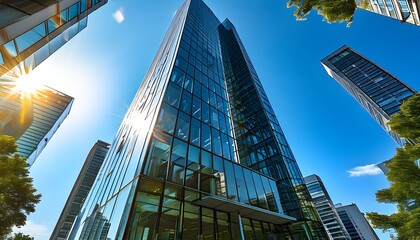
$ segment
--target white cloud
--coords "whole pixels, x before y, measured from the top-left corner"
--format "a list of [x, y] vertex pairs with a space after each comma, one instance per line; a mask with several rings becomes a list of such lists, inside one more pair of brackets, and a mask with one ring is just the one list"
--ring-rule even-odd
[[348, 172], [350, 177], [355, 177], [369, 175], [377, 175], [382, 174], [382, 171], [374, 164], [369, 164], [371, 165], [359, 166], [355, 167], [347, 171]]
[[122, 7], [118, 8], [113, 14], [113, 17], [116, 22], [118, 23], [122, 23], [124, 20], [124, 9]]
[[20, 232], [26, 235], [28, 235], [32, 237], [36, 240], [40, 240], [47, 239], [50, 237], [50, 233], [45, 225], [37, 224], [31, 221], [27, 221], [25, 226], [19, 228], [15, 227], [13, 227], [13, 233], [18, 233]]

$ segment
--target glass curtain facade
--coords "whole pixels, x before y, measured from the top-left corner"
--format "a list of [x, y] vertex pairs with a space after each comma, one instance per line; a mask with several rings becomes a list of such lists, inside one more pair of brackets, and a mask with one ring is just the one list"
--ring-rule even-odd
[[324, 237], [323, 227], [319, 224], [319, 220], [308, 192], [304, 183], [302, 175], [292, 152], [273, 110], [256, 72], [248, 55], [233, 25], [229, 20], [225, 20], [219, 27], [222, 54], [230, 107], [239, 158], [241, 163], [276, 179], [285, 213], [302, 221], [294, 225], [299, 226], [291, 232], [297, 236], [310, 239], [311, 235], [318, 239]]
[[[80, 214], [81, 224], [74, 227], [72, 235], [77, 239], [93, 239], [97, 236], [112, 239], [326, 239], [321, 224], [316, 221], [316, 213], [304, 208], [301, 200], [305, 198], [307, 206], [311, 205], [310, 198], [289, 148], [285, 150], [293, 161], [288, 165], [294, 170], [293, 184], [290, 174], [279, 156], [276, 161], [281, 163], [286, 173], [275, 175], [252, 166], [242, 159], [239, 150], [245, 140], [235, 137], [243, 126], [236, 126], [232, 109], [240, 107], [232, 103], [230, 89], [235, 81], [227, 80], [225, 58], [220, 47], [226, 40], [220, 30], [221, 23], [209, 8], [200, 0], [187, 0], [177, 12], [150, 68], [113, 142], [94, 186]], [[267, 154], [280, 156], [280, 146], [275, 138], [272, 123], [276, 123], [277, 131], [285, 139], [271, 109], [273, 122], [262, 119], [272, 138], [267, 140]], [[322, 230], [311, 228], [316, 222]]]
[[346, 229], [352, 240], [379, 240], [379, 238], [369, 223], [364, 216], [360, 211], [357, 206], [358, 205], [352, 204], [343, 206], [342, 207], [340, 203], [336, 208], [337, 211]]
[[327, 191], [322, 181], [319, 176], [315, 175], [309, 175], [304, 178], [305, 182], [313, 200], [317, 211], [328, 234], [330, 240], [349, 240], [351, 239], [346, 230], [341, 220]]
[[107, 2], [107, 0], [82, 0], [78, 1], [70, 0], [46, 0], [42, 1], [27, 0], [23, 1], [0, 1], [0, 8], [0, 76], [10, 71], [20, 63], [23, 63], [25, 68], [31, 70], [37, 66], [87, 26], [87, 16], [92, 12]]
[[402, 22], [406, 22], [417, 25], [420, 25], [418, 1], [414, 0], [356, 0], [357, 7], [363, 9], [379, 14], [399, 20]]
[[50, 238], [52, 240], [63, 240], [68, 239], [70, 231], [76, 219], [79, 214], [83, 204], [86, 198], [90, 191], [104, 160], [109, 149], [110, 144], [102, 141], [98, 140], [92, 148], [89, 153], [80, 172], [72, 189], [61, 214]]
[[18, 89], [14, 81], [9, 78], [0, 77], [0, 134], [13, 136], [16, 140], [18, 154], [26, 158], [27, 164], [32, 165], [40, 154], [69, 113], [74, 100], [71, 96], [66, 95], [53, 89], [43, 86], [33, 92], [27, 92]]
[[391, 115], [399, 111], [401, 104], [415, 93], [413, 89], [368, 59], [346, 46], [343, 46], [331, 54], [324, 58], [321, 62], [329, 75], [344, 87], [369, 113], [395, 141], [402, 147], [405, 143], [405, 139], [401, 138], [391, 130], [387, 123], [390, 119]]

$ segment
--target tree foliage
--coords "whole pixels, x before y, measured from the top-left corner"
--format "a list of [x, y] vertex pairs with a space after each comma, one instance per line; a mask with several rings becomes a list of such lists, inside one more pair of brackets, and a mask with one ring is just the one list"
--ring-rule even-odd
[[15, 233], [14, 236], [7, 238], [7, 240], [33, 240], [33, 238], [28, 235], [26, 235], [22, 233]]
[[294, 14], [298, 20], [306, 20], [306, 16], [312, 9], [316, 9], [320, 15], [321, 15], [326, 19], [328, 23], [338, 22], [348, 21], [347, 27], [352, 23], [354, 14], [356, 9], [356, 5], [355, 0], [289, 0], [288, 7], [295, 6], [297, 7]]
[[396, 213], [389, 215], [374, 213], [367, 213], [368, 218], [376, 228], [380, 228], [384, 230], [394, 229], [398, 235], [398, 239], [403, 240], [420, 239], [420, 169], [415, 163], [420, 157], [420, 94], [415, 94], [402, 104], [400, 112], [392, 116], [389, 124], [392, 130], [400, 136], [413, 140], [413, 144], [407, 144], [404, 149], [398, 149], [395, 155], [387, 165], [389, 171], [386, 178], [392, 183], [389, 188], [380, 190], [376, 193], [377, 201], [385, 203], [392, 203], [397, 204], [398, 210]]
[[402, 136], [406, 138], [414, 140], [419, 143], [420, 139], [420, 95], [418, 93], [410, 97], [408, 101], [404, 102], [401, 106], [400, 111], [392, 116], [389, 125], [393, 131]]
[[35, 204], [39, 202], [41, 195], [36, 193], [36, 189], [33, 188], [32, 182], [32, 178], [29, 177], [28, 165], [24, 158], [15, 153], [17, 148], [14, 138], [10, 136], [0, 135], [0, 239], [4, 237], [11, 232], [11, 228], [15, 226], [19, 227], [25, 225], [27, 215], [35, 211]]

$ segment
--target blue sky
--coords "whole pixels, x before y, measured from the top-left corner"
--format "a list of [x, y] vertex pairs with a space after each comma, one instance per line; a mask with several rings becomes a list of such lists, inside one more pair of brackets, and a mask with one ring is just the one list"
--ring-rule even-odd
[[[293, 15], [294, 8], [286, 8], [286, 1], [266, 0], [262, 3], [256, 0], [208, 0], [207, 3], [221, 21], [228, 17], [235, 25], [261, 80], [302, 171], [303, 175], [318, 174], [323, 180], [334, 202], [343, 204], [356, 203], [363, 212], [377, 211], [389, 214], [396, 210], [393, 205], [380, 204], [375, 201], [375, 191], [389, 186], [383, 174], [351, 177], [347, 171], [355, 167], [378, 163], [392, 157], [397, 146], [392, 140], [370, 116], [341, 86], [328, 76], [319, 61], [334, 50], [345, 44], [369, 58], [414, 88], [420, 90], [420, 82], [417, 80], [420, 28], [409, 24], [401, 24], [396, 20], [360, 10], [356, 11], [353, 25], [348, 29], [345, 24], [329, 24], [313, 11], [306, 21], [296, 21]], [[33, 76], [47, 85], [74, 97], [75, 101], [70, 114], [32, 167], [31, 172], [35, 186], [43, 196], [35, 212], [28, 217], [28, 226], [21, 230], [37, 239], [47, 239], [54, 227], [72, 186], [90, 149], [98, 139], [111, 143], [133, 97], [153, 59], [176, 10], [181, 4], [182, 0], [147, 0], [141, 1], [111, 0], [108, 4], [90, 16], [88, 27], [32, 72]], [[125, 18], [119, 23], [112, 15], [118, 10]], [[384, 234], [379, 230], [380, 239], [389, 239], [389, 234]]]

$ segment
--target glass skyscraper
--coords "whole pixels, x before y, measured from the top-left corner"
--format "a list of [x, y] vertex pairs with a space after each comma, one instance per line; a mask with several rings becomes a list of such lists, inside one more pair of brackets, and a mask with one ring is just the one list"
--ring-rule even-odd
[[76, 218], [80, 213], [81, 209], [86, 198], [91, 189], [105, 158], [110, 146], [108, 143], [98, 140], [91, 149], [87, 157], [77, 178], [55, 227], [50, 238], [52, 240], [63, 240], [71, 238], [69, 234]]
[[186, 0], [177, 12], [171, 25], [116, 135], [93, 188], [84, 205], [72, 232], [76, 239], [328, 239], [319, 220], [297, 164], [281, 129], [255, 70], [233, 25], [226, 19], [222, 24], [202, 0]]
[[349, 92], [369, 113], [396, 142], [403, 148], [406, 140], [401, 138], [391, 130], [387, 123], [393, 114], [399, 111], [401, 104], [415, 93], [416, 91], [379, 66], [347, 46], [343, 46], [320, 61], [329, 75], [333, 78]]
[[360, 212], [356, 204], [351, 204], [343, 206], [340, 204], [336, 205], [336, 209], [344, 225], [352, 240], [379, 240], [379, 238], [369, 223], [364, 216], [364, 214]]
[[356, 4], [359, 8], [399, 20], [401, 22], [405, 22], [417, 25], [420, 25], [419, 6], [419, 0], [355, 0]]
[[320, 177], [314, 174], [304, 177], [305, 182], [313, 200], [318, 213], [325, 228], [328, 234], [330, 240], [349, 240], [351, 239], [346, 230], [342, 222], [326, 189]]

